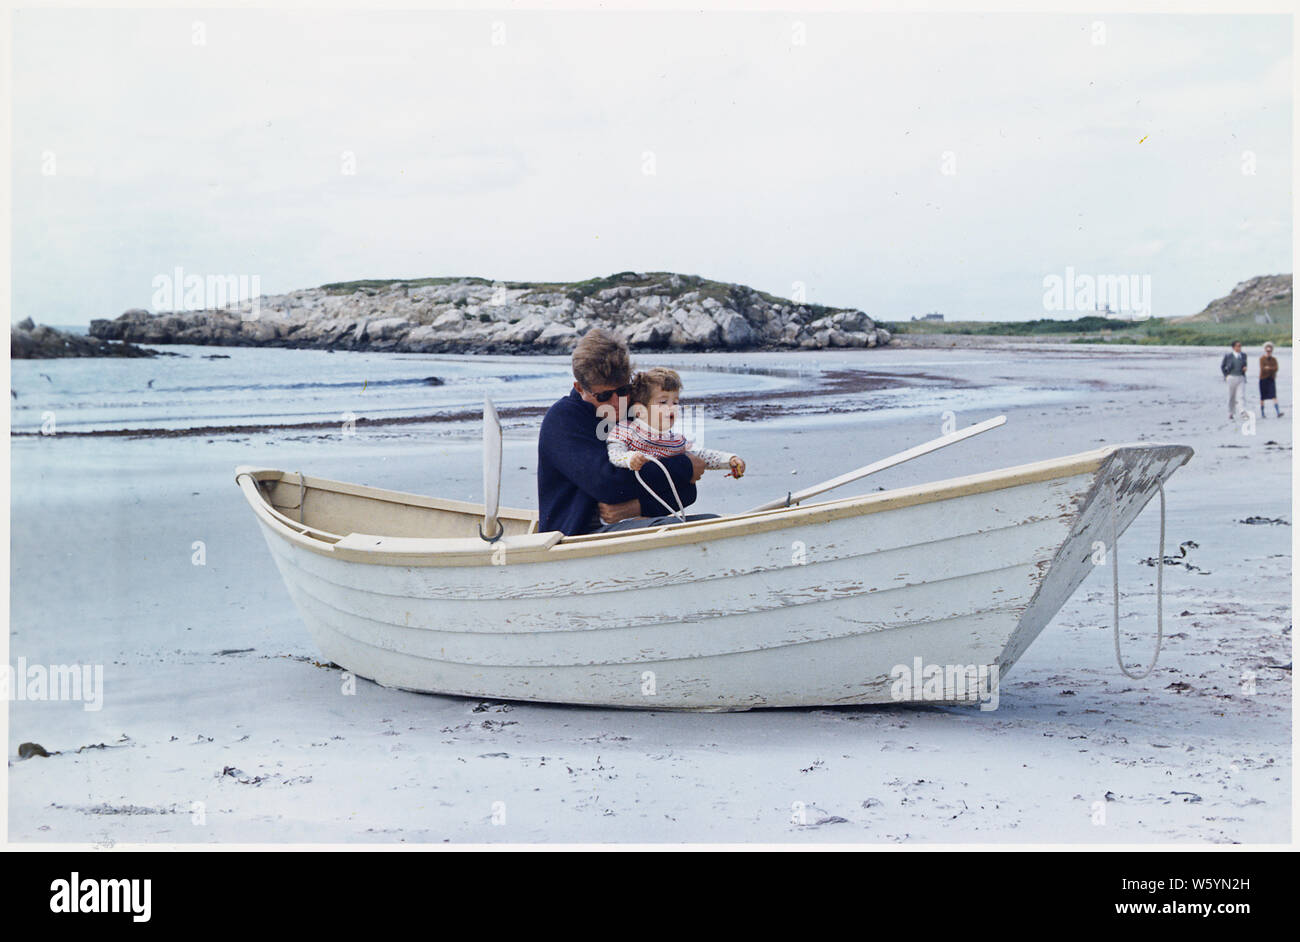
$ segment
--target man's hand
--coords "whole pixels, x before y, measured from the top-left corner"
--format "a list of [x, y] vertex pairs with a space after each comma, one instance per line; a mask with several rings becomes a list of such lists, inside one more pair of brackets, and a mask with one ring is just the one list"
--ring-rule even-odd
[[641, 515], [640, 500], [635, 498], [625, 502], [614, 504], [609, 504], [602, 502], [598, 502], [597, 506], [601, 519], [605, 523], [614, 523]]
[[691, 483], [695, 483], [699, 481], [707, 468], [705, 461], [694, 454], [687, 452], [686, 455], [691, 462], [693, 471], [691, 479]]
[[637, 452], [633, 454], [629, 460], [629, 468], [634, 471], [640, 470], [646, 463], [648, 459], [645, 454]]

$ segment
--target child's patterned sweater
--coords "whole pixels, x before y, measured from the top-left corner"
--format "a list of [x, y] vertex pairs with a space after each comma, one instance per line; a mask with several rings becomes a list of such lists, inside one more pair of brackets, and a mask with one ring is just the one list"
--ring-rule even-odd
[[672, 430], [661, 432], [654, 429], [640, 418], [632, 418], [627, 424], [615, 425], [611, 430], [607, 441], [610, 462], [621, 468], [628, 468], [632, 455], [639, 452], [656, 458], [661, 458], [688, 453], [692, 454], [704, 461], [708, 469], [729, 469], [733, 454], [709, 449], [697, 448], [681, 434]]

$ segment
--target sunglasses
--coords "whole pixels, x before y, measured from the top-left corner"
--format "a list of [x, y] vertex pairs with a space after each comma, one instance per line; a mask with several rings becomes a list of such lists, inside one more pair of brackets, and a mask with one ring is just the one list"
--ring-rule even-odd
[[592, 391], [588, 388], [588, 392], [600, 403], [607, 403], [612, 397], [616, 395], [622, 398], [629, 396], [632, 389], [632, 385], [623, 385], [613, 389], [598, 393]]

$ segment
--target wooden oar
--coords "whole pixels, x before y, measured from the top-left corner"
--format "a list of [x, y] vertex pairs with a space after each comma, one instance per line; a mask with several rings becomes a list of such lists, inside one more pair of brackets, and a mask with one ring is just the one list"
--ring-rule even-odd
[[483, 417], [483, 434], [484, 442], [483, 465], [484, 505], [484, 522], [480, 527], [480, 537], [493, 543], [503, 535], [503, 528], [498, 519], [502, 465], [502, 430], [495, 407], [490, 397], [485, 397]]
[[1004, 415], [975, 424], [966, 428], [935, 439], [803, 490], [750, 509], [747, 513], [757, 512], [795, 505], [809, 498], [918, 457], [1007, 423]]

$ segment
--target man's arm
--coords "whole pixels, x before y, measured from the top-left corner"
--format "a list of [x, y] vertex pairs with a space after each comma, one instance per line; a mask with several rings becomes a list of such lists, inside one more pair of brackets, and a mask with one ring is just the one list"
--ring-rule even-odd
[[[692, 480], [695, 476], [695, 466], [688, 455], [682, 454], [659, 459], [668, 471], [682, 502], [682, 508], [692, 505], [697, 497], [696, 487]], [[676, 502], [659, 466], [649, 461], [641, 470], [642, 477], [646, 484], [662, 497], [669, 506], [676, 509]], [[643, 516], [661, 516], [664, 512], [663, 506], [638, 485], [637, 489]]]
[[[651, 501], [650, 497], [642, 492], [641, 496], [619, 504], [598, 503], [601, 518], [606, 522], [612, 523], [638, 516], [659, 516], [662, 508], [657, 506], [648, 510], [642, 508], [642, 500]], [[690, 458], [692, 469], [691, 478], [687, 486], [692, 486], [702, 475], [705, 469], [705, 463], [696, 456], [687, 453], [686, 457]], [[694, 502], [690, 498], [687, 503]]]
[[539, 449], [556, 470], [589, 497], [597, 502], [618, 503], [639, 497], [644, 492], [632, 472], [611, 465], [607, 443], [592, 434], [576, 429], [561, 416], [557, 417], [548, 413], [542, 424], [539, 436]]

